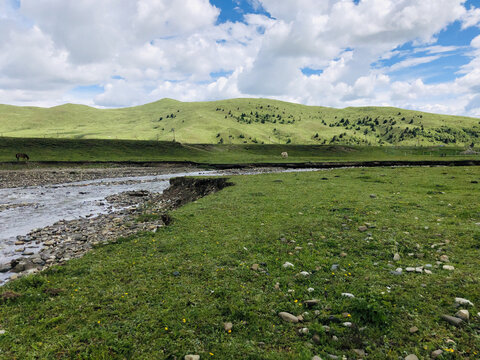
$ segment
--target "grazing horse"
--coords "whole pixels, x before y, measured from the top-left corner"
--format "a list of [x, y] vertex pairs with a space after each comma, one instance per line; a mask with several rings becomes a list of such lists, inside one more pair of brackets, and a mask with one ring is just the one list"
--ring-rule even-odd
[[281, 157], [285, 159], [286, 158], [288, 158], [288, 153], [286, 152], [282, 152], [281, 155]]
[[21, 159], [25, 159], [23, 160], [27, 161], [29, 160], [29, 156], [27, 154], [23, 153], [18, 153], [15, 155], [18, 162]]

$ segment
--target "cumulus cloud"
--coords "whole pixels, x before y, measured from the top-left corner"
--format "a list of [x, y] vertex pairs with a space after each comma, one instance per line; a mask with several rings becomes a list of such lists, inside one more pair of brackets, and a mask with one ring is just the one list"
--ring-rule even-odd
[[[436, 36], [455, 21], [461, 21], [462, 29], [479, 25], [479, 8], [466, 9], [463, 0], [362, 0], [357, 3], [351, 0], [246, 0], [259, 14], [243, 13], [243, 21], [218, 23], [219, 9], [206, 0], [169, 1], [165, 0], [85, 0], [79, 1], [49, 0], [22, 0], [18, 8], [11, 0], [0, 0], [0, 102], [19, 104], [53, 104], [68, 100], [108, 107], [135, 105], [167, 97], [190, 101], [218, 99], [242, 96], [260, 96], [323, 106], [390, 105], [424, 109], [436, 109], [451, 113], [474, 113], [480, 77], [480, 37], [473, 39], [467, 50], [458, 46], [437, 44]], [[404, 70], [468, 50], [469, 62], [458, 70], [456, 79], [447, 83], [428, 84]], [[105, 91], [90, 98], [75, 98], [70, 90], [85, 85], [97, 85]], [[401, 80], [391, 76], [394, 71], [405, 71]], [[302, 74], [302, 69], [322, 70], [309, 75]], [[399, 49], [404, 44], [411, 44], [411, 50]]]

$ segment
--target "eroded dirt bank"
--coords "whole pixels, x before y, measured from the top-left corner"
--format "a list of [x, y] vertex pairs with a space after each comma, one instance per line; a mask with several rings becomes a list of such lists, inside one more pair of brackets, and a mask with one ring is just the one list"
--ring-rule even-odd
[[[170, 178], [170, 187], [161, 194], [144, 191], [129, 191], [108, 197], [105, 199], [114, 206], [128, 206], [121, 211], [90, 218], [84, 218], [68, 221], [59, 221], [50, 226], [41, 229], [37, 229], [24, 236], [19, 236], [16, 243], [24, 256], [0, 265], [0, 272], [12, 272], [11, 280], [23, 275], [37, 272], [56, 264], [62, 264], [71, 259], [81, 257], [94, 246], [105, 243], [114, 242], [119, 238], [126, 237], [142, 231], [155, 232], [160, 228], [169, 224], [172, 220], [168, 212], [187, 203], [218, 191], [233, 184], [229, 182], [227, 178], [182, 178]], [[33, 245], [42, 247], [38, 253], [29, 253], [28, 248]]]

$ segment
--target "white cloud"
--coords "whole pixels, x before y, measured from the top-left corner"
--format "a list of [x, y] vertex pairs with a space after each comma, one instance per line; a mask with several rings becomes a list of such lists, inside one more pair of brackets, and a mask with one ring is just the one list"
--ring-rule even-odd
[[[437, 109], [452, 113], [468, 113], [480, 83], [480, 37], [473, 40], [470, 49], [470, 62], [461, 68], [454, 82], [429, 85], [420, 79], [404, 76], [401, 82], [385, 74], [394, 71], [405, 71], [414, 66], [465, 50], [457, 46], [443, 46], [436, 43], [435, 37], [452, 22], [460, 19], [463, 28], [479, 25], [479, 8], [464, 9], [464, 0], [363, 0], [356, 4], [350, 0], [247, 0], [253, 8], [266, 10], [273, 18], [257, 14], [244, 14], [244, 22], [216, 24], [220, 10], [205, 0], [170, 1], [166, 0], [100, 0], [65, 1], [61, 0], [22, 0], [20, 9], [13, 9], [6, 0], [0, 0], [0, 103], [29, 104], [49, 104], [76, 100], [70, 90], [78, 86], [98, 84], [106, 90], [92, 99], [78, 97], [78, 101], [107, 107], [139, 104], [167, 97], [190, 101], [246, 96], [271, 97], [314, 105], [336, 106], [367, 105], [388, 105]], [[324, 70], [320, 75], [305, 76], [300, 70], [305, 67]], [[414, 44], [413, 50], [397, 50], [404, 43]], [[371, 66], [379, 61], [391, 61], [387, 67]]]

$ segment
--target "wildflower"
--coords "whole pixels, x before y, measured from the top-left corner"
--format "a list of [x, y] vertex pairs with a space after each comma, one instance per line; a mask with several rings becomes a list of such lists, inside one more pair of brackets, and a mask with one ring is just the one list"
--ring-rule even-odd
[[214, 356], [215, 355], [211, 352], [209, 352], [210, 356]]
[[182, 319], [183, 323], [186, 323], [186, 319], [184, 318]]
[[299, 301], [296, 299], [293, 301], [296, 303]]
[[167, 330], [168, 332], [168, 327], [167, 326], [164, 328], [166, 332]]
[[99, 324], [102, 322], [99, 320], [96, 322]]
[[232, 331], [233, 330], [228, 330], [229, 335]]

